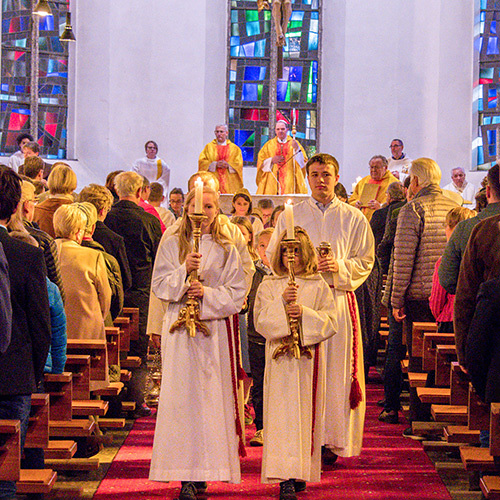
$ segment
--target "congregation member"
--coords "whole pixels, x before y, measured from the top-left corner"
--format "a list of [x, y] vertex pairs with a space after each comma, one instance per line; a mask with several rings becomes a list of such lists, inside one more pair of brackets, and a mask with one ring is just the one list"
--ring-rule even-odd
[[258, 201], [257, 207], [260, 211], [262, 215], [262, 221], [265, 229], [271, 227], [270, 219], [274, 209], [274, 204], [272, 200], [267, 198], [263, 198]]
[[[35, 156], [38, 158], [41, 152], [40, 147], [38, 143], [34, 141], [30, 141], [24, 145], [23, 150], [24, 158], [24, 162], [27, 158]], [[44, 166], [43, 179], [47, 179], [52, 169], [52, 165], [44, 161]]]
[[447, 190], [460, 195], [463, 199], [463, 205], [470, 209], [474, 208], [475, 203], [475, 199], [476, 189], [474, 185], [466, 180], [466, 175], [465, 170], [461, 167], [454, 167], [451, 172], [451, 181], [449, 184], [445, 185], [443, 189]]
[[[67, 339], [91, 339], [106, 340], [105, 329], [105, 318], [109, 312], [111, 297], [111, 290], [109, 285], [105, 262], [102, 252], [81, 245], [85, 232], [87, 221], [86, 217], [77, 204], [63, 205], [54, 213], [54, 226], [56, 233], [56, 240], [61, 266], [61, 273], [66, 294], [65, 308], [67, 323]], [[101, 389], [109, 385], [108, 361], [106, 353], [104, 379], [96, 380], [90, 379], [90, 391]]]
[[339, 183], [338, 182], [335, 186], [335, 194], [338, 199], [343, 202], [346, 203], [348, 202], [348, 195], [346, 190], [343, 184]]
[[[339, 165], [336, 159], [328, 154], [317, 154], [306, 163], [306, 172], [312, 196], [294, 207], [295, 224], [306, 230], [316, 248], [323, 242], [328, 242], [331, 248], [326, 255], [318, 258], [318, 269], [332, 289], [336, 308], [338, 328], [338, 333], [324, 343], [327, 368], [325, 426], [325, 454], [329, 461], [334, 461], [336, 456], [347, 457], [359, 455], [361, 450], [366, 404], [363, 355], [359, 313], [354, 292], [369, 276], [374, 262], [374, 238], [367, 219], [360, 211], [338, 199], [334, 194], [335, 186], [339, 178]], [[285, 227], [285, 218], [281, 214], [267, 251], [269, 257], [276, 248], [281, 234]]]
[[[192, 252], [192, 226], [188, 214], [195, 211], [195, 192], [191, 190], [186, 199], [185, 209], [178, 232], [164, 240], [159, 248], [153, 274], [152, 291], [167, 306], [160, 337], [153, 336], [157, 348], [161, 342], [162, 361], [162, 382], [149, 479], [156, 481], [181, 481], [179, 500], [196, 500], [197, 494], [206, 492], [207, 481], [221, 481], [236, 483], [241, 481], [239, 454], [244, 454], [243, 433], [240, 423], [237, 392], [236, 353], [237, 334], [227, 320], [241, 310], [246, 294], [246, 282], [238, 251], [222, 231], [219, 218], [218, 194], [210, 188], [203, 188], [202, 209], [207, 218], [202, 223], [199, 253]], [[186, 296], [200, 300], [200, 318], [211, 333], [207, 336], [198, 330], [193, 339], [184, 326], [170, 334], [170, 327], [177, 321]], [[189, 273], [196, 270], [201, 280], [188, 280]]]
[[118, 262], [122, 279], [122, 284], [124, 292], [128, 290], [132, 285], [132, 278], [123, 237], [113, 231], [106, 226], [104, 222], [113, 204], [113, 197], [111, 192], [106, 187], [95, 184], [91, 184], [82, 189], [79, 195], [79, 202], [90, 202], [96, 207], [98, 220], [96, 221], [93, 236], [93, 240], [101, 245], [107, 253], [113, 256]]
[[241, 217], [245, 217], [249, 220], [253, 227], [253, 233], [258, 234], [264, 229], [262, 221], [258, 216], [252, 215], [252, 199], [250, 193], [244, 187], [234, 195], [232, 199], [232, 208], [231, 213], [233, 218], [234, 216]]
[[257, 183], [257, 194], [274, 195], [279, 195], [295, 193], [307, 194], [307, 189], [304, 177], [303, 170], [307, 156], [301, 144], [295, 139], [288, 135], [288, 123], [283, 120], [279, 120], [276, 124], [275, 130], [276, 136], [264, 144], [258, 155], [256, 183]]
[[388, 170], [396, 177], [402, 182], [408, 177], [409, 173], [409, 169], [411, 165], [412, 160], [403, 152], [404, 146], [402, 139], [394, 139], [391, 141], [390, 148], [391, 154], [388, 163]]
[[222, 194], [228, 193], [233, 194], [243, 188], [243, 159], [241, 149], [235, 144], [228, 139], [228, 126], [224, 124], [215, 125], [215, 139], [207, 144], [199, 156], [198, 165], [198, 171], [209, 171], [215, 174], [219, 182], [220, 192]]
[[480, 222], [490, 217], [495, 216], [500, 214], [500, 197], [499, 164], [494, 164], [488, 172], [487, 177], [486, 193], [487, 205], [484, 209], [475, 216], [461, 222], [457, 225], [446, 246], [439, 268], [439, 282], [449, 294], [455, 295], [461, 263], [468, 242], [473, 229]]
[[370, 222], [373, 213], [380, 208], [386, 197], [386, 193], [388, 185], [399, 180], [387, 169], [388, 165], [387, 159], [381, 155], [375, 155], [370, 159], [369, 164], [370, 174], [361, 179], [356, 185], [352, 194], [348, 199], [349, 204], [361, 210]]
[[[322, 343], [336, 333], [335, 303], [330, 288], [318, 272], [318, 262], [315, 249], [306, 231], [295, 225], [294, 232], [299, 244], [294, 263], [295, 285], [289, 283], [289, 262], [285, 248], [280, 246], [287, 234], [285, 230], [277, 240], [271, 260], [271, 266], [276, 276], [264, 278], [257, 292], [255, 303], [255, 328], [266, 340], [266, 373], [264, 385], [264, 421], [265, 435], [262, 462], [261, 479], [263, 483], [280, 483], [280, 500], [297, 500], [296, 492], [305, 490], [306, 482], [319, 482], [321, 478], [321, 447], [323, 443], [323, 418], [325, 407], [326, 360]], [[300, 322], [300, 342], [298, 358], [286, 352], [277, 358], [276, 351], [283, 348], [283, 340], [290, 335], [290, 323], [294, 320]]]
[[158, 152], [158, 144], [154, 141], [151, 140], [145, 143], [145, 148], [146, 156], [135, 161], [131, 170], [145, 177], [151, 182], [160, 182], [163, 186], [166, 192], [168, 192], [170, 179], [170, 170], [164, 160], [157, 156]]
[[65, 299], [64, 290], [60, 269], [59, 259], [56, 245], [54, 240], [50, 235], [36, 227], [33, 222], [34, 210], [36, 204], [35, 195], [35, 189], [32, 183], [28, 181], [22, 181], [22, 193], [19, 208], [8, 223], [9, 230], [26, 231], [34, 238], [43, 252], [46, 266], [48, 279], [58, 287], [63, 300]]
[[161, 205], [165, 199], [163, 186], [159, 182], [154, 182], [150, 184], [150, 190], [148, 202], [152, 206], [153, 206], [159, 215], [165, 227], [169, 227], [176, 219], [172, 212], [166, 208]]
[[388, 213], [395, 208], [404, 204], [405, 200], [405, 193], [404, 188], [401, 182], [397, 181], [392, 183], [387, 187], [386, 194], [385, 204], [380, 208], [374, 212], [371, 218], [370, 223], [375, 239], [375, 248], [377, 249], [384, 236]]
[[43, 181], [44, 162], [40, 157], [36, 156], [30, 156], [24, 161], [23, 165], [19, 166], [20, 171], [19, 173], [34, 181]]
[[181, 188], [173, 188], [169, 195], [169, 210], [174, 216], [176, 221], [180, 217], [181, 217], [183, 212], [184, 198], [184, 194]]
[[[434, 160], [427, 158], [414, 159], [410, 168], [410, 189], [413, 194], [413, 200], [401, 208], [398, 218], [394, 244], [394, 262], [391, 301], [394, 319], [399, 322], [405, 321], [409, 359], [409, 370], [413, 372], [421, 372], [421, 362], [413, 355], [411, 342], [412, 334], [412, 321], [435, 321], [429, 306], [434, 268], [438, 259], [443, 253], [446, 243], [445, 224], [446, 214], [457, 205], [443, 194], [439, 185], [441, 178], [441, 169]], [[410, 388], [410, 422], [417, 420], [428, 420], [429, 416], [424, 406], [420, 404], [415, 388]], [[405, 431], [407, 435], [411, 435], [411, 427]]]
[[[453, 325], [454, 295], [449, 293], [443, 288], [439, 282], [438, 271], [442, 257], [436, 261], [432, 282], [431, 295], [429, 299], [430, 308], [438, 326], [438, 332], [445, 332], [449, 333], [453, 332]], [[476, 212], [464, 207], [457, 207], [449, 211], [446, 217], [446, 223], [445, 230], [447, 242], [449, 242], [452, 235], [461, 221], [469, 220], [476, 215]]]
[[279, 205], [274, 208], [274, 209], [271, 215], [270, 222], [270, 227], [275, 229], [279, 215], [284, 211], [284, 205]]
[[116, 192], [114, 183], [116, 176], [122, 172], [124, 171], [122, 170], [118, 170], [110, 172], [107, 176], [105, 183], [105, 187], [110, 191], [113, 197], [113, 204], [119, 201], [119, 198], [117, 193]]
[[12, 323], [12, 307], [10, 295], [10, 283], [7, 260], [1, 244], [0, 245], [0, 355], [6, 351], [11, 339]]
[[55, 237], [55, 233], [53, 223], [53, 217], [55, 212], [61, 205], [73, 203], [74, 199], [72, 194], [77, 186], [77, 178], [75, 173], [68, 164], [57, 162], [54, 166], [48, 178], [49, 196], [46, 200], [36, 205], [33, 219], [43, 231], [49, 234], [50, 236]]
[[142, 176], [143, 180], [142, 188], [140, 193], [139, 206], [143, 208], [146, 212], [156, 217], [160, 223], [161, 231], [164, 232], [166, 228], [158, 212], [155, 207], [150, 204], [148, 200], [149, 200], [151, 190], [150, 185], [150, 181], [146, 177]]
[[115, 188], [120, 200], [111, 209], [106, 218], [106, 226], [116, 233], [123, 237], [132, 278], [132, 286], [125, 292], [124, 307], [139, 307], [139, 336], [138, 340], [131, 341], [129, 355], [141, 357], [141, 366], [132, 370], [132, 378], [129, 384], [128, 393], [130, 400], [136, 403], [135, 417], [148, 416], [152, 412], [144, 403], [144, 392], [147, 374], [147, 355], [149, 339], [146, 333], [152, 270], [159, 243], [162, 235], [160, 224], [157, 218], [146, 212], [139, 206], [140, 194], [143, 183], [143, 177], [135, 172], [122, 172], [115, 177]]
[[[6, 227], [9, 220], [18, 208], [21, 197], [21, 179], [11, 168], [1, 165], [0, 170], [0, 243], [4, 250], [9, 269], [10, 294], [12, 309], [12, 322], [11, 339], [6, 351], [0, 357], [0, 419], [15, 419], [20, 421], [20, 449], [24, 447], [31, 406], [31, 394], [35, 392], [42, 378], [51, 339], [50, 315], [45, 267], [42, 250], [8, 236]], [[0, 498], [11, 499], [16, 496], [16, 481], [0, 481]]]
[[33, 141], [33, 137], [28, 133], [23, 132], [19, 134], [16, 138], [16, 142], [18, 146], [18, 150], [14, 154], [9, 157], [8, 162], [8, 166], [12, 169], [17, 173], [19, 172], [19, 167], [23, 164], [25, 159], [23, 149], [26, 144]]

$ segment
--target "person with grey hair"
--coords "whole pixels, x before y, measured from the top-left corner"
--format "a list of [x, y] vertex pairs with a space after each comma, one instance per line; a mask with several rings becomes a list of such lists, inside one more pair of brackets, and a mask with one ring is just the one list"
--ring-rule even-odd
[[466, 175], [465, 170], [461, 167], [454, 167], [451, 172], [451, 178], [452, 182], [443, 187], [444, 190], [448, 190], [452, 192], [457, 193], [462, 197], [464, 201], [463, 206], [467, 208], [473, 209], [475, 204], [475, 200], [476, 188], [472, 183], [466, 181]]
[[391, 141], [390, 147], [391, 155], [388, 162], [388, 170], [403, 183], [408, 176], [409, 169], [412, 161], [403, 151], [404, 145], [402, 140], [396, 138]]
[[370, 174], [361, 179], [356, 185], [352, 194], [349, 198], [348, 203], [362, 211], [369, 221], [376, 210], [380, 209], [385, 200], [387, 188], [391, 183], [399, 181], [387, 168], [388, 164], [387, 158], [382, 155], [374, 155], [369, 161]]
[[228, 127], [224, 124], [220, 124], [215, 126], [215, 139], [205, 146], [199, 157], [198, 164], [199, 171], [209, 171], [215, 174], [219, 180], [220, 192], [234, 194], [243, 188], [243, 159], [241, 149], [235, 144], [228, 139]]
[[375, 248], [377, 248], [383, 237], [387, 220], [387, 216], [390, 210], [395, 208], [404, 204], [405, 200], [405, 191], [401, 182], [397, 181], [392, 183], [387, 187], [385, 204], [379, 209], [374, 212], [370, 221], [370, 225], [372, 229], [375, 239]]
[[144, 392], [147, 374], [147, 354], [149, 339], [146, 332], [151, 284], [152, 269], [159, 243], [162, 235], [160, 224], [157, 218], [143, 210], [139, 205], [139, 201], [143, 183], [143, 179], [141, 175], [131, 171], [118, 174], [115, 179], [115, 188], [120, 200], [112, 208], [105, 220], [105, 224], [113, 231], [123, 237], [130, 269], [132, 274], [132, 286], [125, 292], [124, 307], [134, 307], [139, 308], [139, 339], [131, 342], [130, 355], [141, 357], [141, 366], [132, 370], [132, 379], [129, 384], [128, 390], [130, 399], [136, 403], [135, 417], [146, 416], [152, 412], [144, 403]]
[[[435, 321], [429, 306], [429, 301], [435, 264], [444, 251], [446, 245], [445, 222], [447, 213], [458, 205], [444, 195], [439, 186], [441, 178], [441, 169], [434, 160], [427, 158], [420, 158], [413, 161], [410, 170], [410, 189], [415, 197], [401, 208], [398, 218], [394, 244], [393, 265], [393, 276], [391, 302], [394, 319], [399, 322], [405, 321], [409, 359], [409, 372], [421, 372], [421, 361], [413, 355], [411, 343], [413, 321]], [[418, 420], [429, 420], [430, 416], [427, 408], [420, 403], [415, 388], [410, 388], [410, 422]], [[411, 435], [411, 427], [405, 433]]]
[[170, 178], [170, 169], [163, 159], [157, 156], [158, 150], [158, 144], [152, 140], [146, 141], [145, 148], [146, 156], [135, 161], [131, 170], [147, 178], [151, 182], [160, 182], [166, 191], [168, 191]]

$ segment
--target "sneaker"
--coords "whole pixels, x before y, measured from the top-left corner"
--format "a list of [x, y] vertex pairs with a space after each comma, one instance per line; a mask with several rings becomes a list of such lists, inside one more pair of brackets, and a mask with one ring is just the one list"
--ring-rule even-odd
[[197, 500], [197, 490], [194, 482], [182, 482], [182, 485], [178, 500]]
[[245, 425], [251, 425], [254, 421], [253, 416], [252, 418], [251, 411], [249, 405], [245, 405], [244, 414], [245, 412]]
[[142, 406], [135, 410], [132, 414], [132, 418], [135, 419], [143, 417], [147, 417], [151, 415], [152, 411], [146, 404], [143, 404]]
[[383, 410], [378, 417], [378, 421], [390, 424], [397, 424], [399, 423], [399, 419], [398, 412], [393, 410], [387, 411], [389, 410]]
[[279, 500], [297, 500], [297, 496], [296, 496], [294, 480], [292, 479], [285, 481], [280, 483], [280, 491]]
[[294, 483], [295, 491], [296, 493], [300, 492], [305, 491], [306, 487], [306, 481], [294, 479]]
[[250, 446], [257, 447], [263, 446], [263, 429], [261, 429], [256, 431], [255, 435], [253, 436], [249, 442]]

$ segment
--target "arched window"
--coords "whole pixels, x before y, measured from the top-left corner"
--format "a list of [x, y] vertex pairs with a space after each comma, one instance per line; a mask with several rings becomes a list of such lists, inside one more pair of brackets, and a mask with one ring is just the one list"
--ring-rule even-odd
[[[230, 134], [236, 144], [242, 148], [245, 165], [256, 165], [258, 152], [264, 143], [270, 138], [269, 123], [269, 84], [271, 43], [276, 43], [271, 38], [271, 10], [264, 10], [258, 13], [256, 0], [230, 0], [229, 56], [228, 73], [228, 118]], [[290, 123], [293, 109], [297, 110], [297, 138], [305, 148], [308, 156], [315, 153], [318, 142], [319, 90], [320, 70], [319, 66], [320, 40], [320, 0], [296, 0], [291, 2], [293, 10], [286, 36], [286, 45], [283, 51], [283, 74], [277, 78], [277, 119], [284, 119]]]

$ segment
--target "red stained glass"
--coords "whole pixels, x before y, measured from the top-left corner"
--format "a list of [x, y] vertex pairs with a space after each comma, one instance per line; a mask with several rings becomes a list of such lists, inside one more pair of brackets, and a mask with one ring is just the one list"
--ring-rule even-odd
[[57, 129], [57, 123], [53, 124], [46, 124], [44, 128], [45, 128], [46, 132], [48, 132], [51, 136], [55, 137]]

